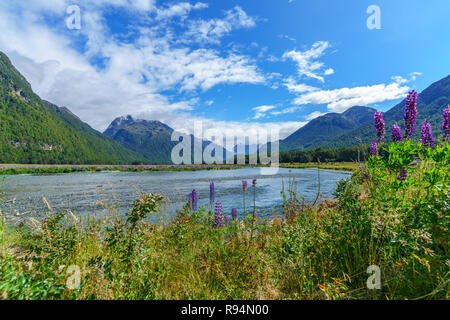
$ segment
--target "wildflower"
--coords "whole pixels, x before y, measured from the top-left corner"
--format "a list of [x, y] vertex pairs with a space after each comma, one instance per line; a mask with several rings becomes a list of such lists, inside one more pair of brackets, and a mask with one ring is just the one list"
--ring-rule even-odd
[[215, 206], [215, 212], [214, 217], [215, 223], [215, 227], [219, 227], [223, 226], [223, 211], [222, 204], [221, 202], [217, 202]]
[[253, 213], [253, 217], [256, 221], [258, 219], [259, 215], [256, 209]]
[[409, 93], [406, 99], [406, 107], [404, 116], [405, 126], [405, 139], [409, 139], [415, 132], [415, 123], [418, 112], [416, 106], [417, 108], [417, 102], [418, 94], [414, 90], [410, 92]]
[[377, 143], [381, 143], [383, 141], [385, 132], [385, 123], [383, 119], [383, 115], [382, 112], [378, 111], [376, 111], [374, 116], [375, 124], [375, 129], [377, 132]]
[[229, 223], [229, 216], [227, 215], [224, 216], [225, 220], [225, 224], [228, 225]]
[[243, 189], [244, 192], [247, 191], [248, 184], [249, 183], [245, 180], [242, 181]]
[[392, 125], [392, 141], [398, 143], [402, 141], [402, 137], [401, 128], [397, 125]]
[[232, 214], [231, 212], [232, 218], [233, 220], [237, 220], [237, 210], [236, 208], [232, 208], [232, 212], [231, 210]]
[[420, 142], [424, 145], [430, 147], [434, 146], [434, 139], [433, 137], [431, 124], [425, 119], [422, 124], [421, 127], [421, 137]]
[[215, 202], [215, 189], [214, 182], [211, 182], [210, 185], [210, 202], [213, 203]]
[[255, 215], [256, 212], [256, 189], [257, 179], [253, 179], [252, 183], [253, 185], [253, 211]]
[[403, 167], [400, 171], [399, 175], [397, 175], [397, 180], [402, 181], [406, 180], [407, 173], [405, 169]]
[[442, 127], [441, 127], [444, 134], [444, 140], [449, 140], [450, 138], [450, 104], [443, 112], [443, 120]]
[[191, 208], [193, 211], [197, 211], [197, 193], [195, 189], [190, 193], [190, 198]]
[[370, 146], [370, 151], [369, 151], [372, 156], [378, 156], [378, 144], [374, 141], [373, 140]]

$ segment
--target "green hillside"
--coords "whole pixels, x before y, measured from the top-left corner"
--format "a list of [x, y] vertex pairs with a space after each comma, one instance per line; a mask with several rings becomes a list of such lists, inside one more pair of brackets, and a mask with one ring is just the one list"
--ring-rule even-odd
[[[172, 164], [171, 156], [172, 150], [179, 142], [170, 140], [174, 129], [159, 121], [135, 119], [130, 115], [116, 118], [105, 131], [104, 134], [110, 137], [126, 148], [134, 151], [139, 154], [145, 159], [144, 162], [148, 164]], [[213, 142], [207, 140], [201, 141], [196, 138], [191, 134], [190, 136], [191, 142], [191, 160], [194, 164], [194, 142], [201, 142], [203, 150]], [[226, 157], [226, 150], [223, 151], [224, 160]]]
[[[450, 104], [450, 75], [431, 85], [419, 94], [417, 108], [419, 112], [416, 121], [416, 140], [420, 135], [420, 125], [424, 119], [428, 119], [432, 126], [434, 135], [436, 139], [442, 132], [441, 128], [442, 118], [442, 113], [446, 106]], [[375, 139], [376, 134], [373, 128], [373, 122], [370, 122], [352, 131], [342, 134], [321, 143], [316, 147], [332, 148], [336, 148], [348, 146], [354, 146], [360, 144], [357, 138], [361, 138], [363, 143], [368, 144]], [[404, 122], [403, 117], [405, 109], [405, 100], [404, 100], [388, 111], [384, 113], [384, 119], [386, 123], [386, 137], [389, 142], [392, 124], [398, 123], [404, 133]]]
[[32, 90], [30, 85], [11, 63], [9, 59], [4, 53], [0, 52], [0, 163], [25, 163], [48, 164], [121, 164], [141, 160], [140, 156], [126, 149], [111, 139], [96, 131], [80, 120], [65, 108], [61, 108], [40, 99]]
[[341, 114], [335, 113], [330, 113], [312, 120], [306, 125], [295, 132], [280, 143], [280, 151], [286, 151], [308, 149], [314, 148], [332, 138], [355, 129], [372, 120], [375, 109], [369, 108], [367, 107], [355, 106]]
[[145, 162], [155, 164], [162, 164], [171, 163], [171, 154], [172, 148], [179, 142], [172, 142], [171, 137], [173, 129], [166, 125], [158, 121], [135, 120], [129, 115], [126, 117], [120, 117], [114, 120], [107, 129], [104, 134], [110, 137], [123, 146], [140, 154], [146, 159]]

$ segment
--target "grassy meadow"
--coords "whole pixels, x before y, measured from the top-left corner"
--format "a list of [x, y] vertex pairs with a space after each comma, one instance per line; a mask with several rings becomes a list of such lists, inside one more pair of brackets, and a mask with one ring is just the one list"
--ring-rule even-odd
[[281, 162], [280, 167], [287, 168], [317, 168], [330, 170], [353, 171], [357, 171], [359, 167], [360, 163], [354, 162], [324, 162], [326, 163], [319, 162], [311, 163], [313, 162], [309, 163], [282, 163]]
[[[448, 299], [450, 260], [448, 253], [450, 188], [450, 144], [442, 141], [432, 148], [410, 140], [385, 146], [387, 156], [371, 155], [366, 163], [358, 165], [351, 179], [339, 183], [333, 200], [317, 201], [308, 204], [296, 192], [296, 180], [292, 178], [285, 182], [282, 192], [284, 200], [282, 217], [262, 220], [249, 202], [240, 219], [225, 214], [215, 199], [212, 185], [210, 206], [197, 208], [195, 193], [171, 222], [149, 223], [147, 217], [160, 215], [160, 206], [164, 199], [158, 194], [142, 194], [126, 216], [118, 216], [112, 207], [108, 216], [100, 219], [87, 216], [77, 217], [70, 212], [53, 212], [49, 203], [47, 217], [39, 221], [32, 219], [18, 226], [1, 224], [0, 296], [4, 299]], [[379, 266], [381, 284], [379, 289], [368, 289], [369, 266]], [[255, 182], [243, 182], [242, 192], [257, 193], [259, 185]]]

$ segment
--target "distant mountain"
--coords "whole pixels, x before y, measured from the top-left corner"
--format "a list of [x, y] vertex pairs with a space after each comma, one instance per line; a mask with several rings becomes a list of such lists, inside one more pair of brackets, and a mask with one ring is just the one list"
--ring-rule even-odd
[[[428, 119], [432, 126], [434, 135], [436, 139], [442, 132], [441, 128], [442, 120], [442, 113], [446, 106], [450, 104], [450, 76], [448, 76], [432, 84], [418, 95], [418, 105], [417, 103], [418, 115], [416, 121], [416, 133], [415, 138], [418, 139], [420, 135], [420, 125], [424, 119]], [[358, 138], [360, 138], [364, 144], [368, 144], [375, 139], [376, 135], [375, 131], [373, 127], [374, 123], [372, 121], [355, 129], [318, 144], [318, 146], [326, 148], [335, 148], [349, 146], [354, 146], [359, 144]], [[388, 111], [384, 113], [384, 119], [386, 123], [386, 140], [390, 140], [390, 134], [392, 125], [396, 123], [402, 128], [402, 132], [404, 132], [404, 122], [403, 118], [406, 100], [404, 100]]]
[[[157, 164], [172, 164], [171, 155], [172, 150], [179, 142], [170, 140], [174, 129], [159, 121], [155, 121], [135, 119], [130, 115], [116, 118], [104, 132], [104, 134], [110, 137], [125, 147], [138, 153], [144, 157], [146, 163]], [[194, 162], [194, 141], [199, 141], [190, 134], [192, 150], [191, 151], [192, 157], [191, 161]], [[206, 139], [202, 144], [203, 149], [212, 143]], [[225, 160], [227, 150], [223, 150], [223, 155]]]
[[247, 155], [259, 153], [260, 145], [256, 144], [247, 144], [249, 143], [244, 144], [240, 143], [242, 144], [236, 144], [233, 149], [233, 152], [237, 155]]
[[156, 163], [160, 164], [171, 163], [171, 153], [172, 149], [178, 142], [171, 142], [171, 136], [174, 130], [168, 126], [158, 121], [136, 120], [131, 116], [129, 116], [116, 118], [105, 131], [104, 134], [110, 137], [123, 146], [140, 154], [145, 158], [146, 162]]
[[0, 52], [0, 163], [73, 164], [114, 164], [129, 163], [142, 160], [141, 156], [125, 148], [108, 137], [93, 129], [74, 115], [66, 108], [62, 108], [40, 99], [32, 90], [31, 86], [12, 64], [10, 60], [4, 53]]
[[308, 149], [314, 148], [334, 137], [353, 130], [373, 120], [375, 109], [359, 106], [355, 106], [340, 114], [336, 113], [329, 113], [312, 120], [306, 125], [295, 132], [285, 139], [280, 142], [280, 151], [286, 151]]

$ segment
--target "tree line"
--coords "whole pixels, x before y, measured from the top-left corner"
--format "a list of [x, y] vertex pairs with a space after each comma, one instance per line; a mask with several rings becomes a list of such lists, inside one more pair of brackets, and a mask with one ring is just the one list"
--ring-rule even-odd
[[315, 162], [319, 160], [322, 162], [344, 162], [361, 161], [365, 161], [368, 154], [368, 146], [353, 146], [351, 147], [346, 147], [334, 149], [329, 149], [319, 148], [308, 150], [304, 150], [284, 152], [280, 152], [280, 163], [306, 163]]

